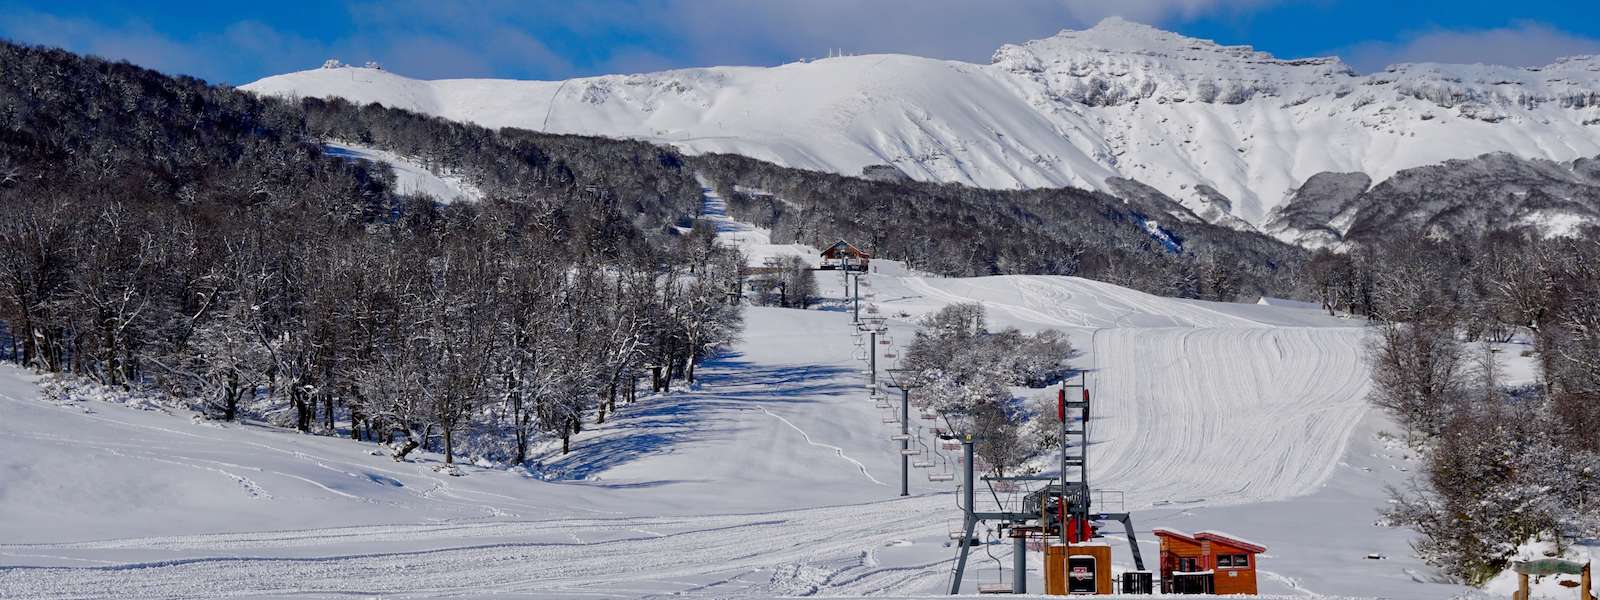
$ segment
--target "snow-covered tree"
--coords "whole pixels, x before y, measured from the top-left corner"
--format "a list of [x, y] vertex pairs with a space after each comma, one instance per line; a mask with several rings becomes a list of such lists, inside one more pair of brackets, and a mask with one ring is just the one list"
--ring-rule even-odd
[[919, 393], [934, 399], [932, 407], [958, 428], [980, 437], [975, 451], [999, 472], [1014, 468], [1039, 450], [1037, 437], [1024, 432], [1029, 412], [1011, 391], [1014, 386], [1045, 387], [1068, 375], [1067, 360], [1074, 351], [1061, 333], [1049, 330], [1031, 336], [1012, 329], [990, 333], [985, 324], [985, 311], [980, 303], [952, 304], [925, 318], [903, 361], [914, 379], [924, 387]]

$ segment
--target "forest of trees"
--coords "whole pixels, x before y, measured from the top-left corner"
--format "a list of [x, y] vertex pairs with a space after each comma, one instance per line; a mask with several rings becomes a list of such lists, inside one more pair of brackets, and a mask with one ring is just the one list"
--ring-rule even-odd
[[[602, 421], [644, 376], [659, 390], [673, 379], [693, 380], [696, 363], [736, 336], [741, 316], [729, 293], [738, 289], [741, 256], [717, 244], [711, 228], [679, 229], [675, 222], [698, 209], [699, 187], [676, 153], [646, 144], [484, 129], [377, 107], [316, 100], [280, 101], [55, 50], [0, 44], [0, 340], [0, 355], [42, 371], [80, 376], [105, 385], [157, 389], [218, 419], [258, 418], [304, 431], [394, 442], [400, 455], [420, 446], [445, 453], [521, 461], [537, 439], [567, 439], [589, 420]], [[393, 193], [388, 168], [324, 156], [319, 141], [344, 138], [439, 163], [473, 178], [488, 196], [482, 203], [455, 206]]]
[[[1422, 535], [1415, 548], [1422, 557], [1464, 583], [1480, 584], [1507, 568], [1521, 546], [1538, 540], [1557, 547], [1600, 535], [1600, 405], [1600, 241], [1592, 237], [1546, 239], [1527, 231], [1491, 233], [1478, 239], [1445, 241], [1416, 237], [1398, 239], [1340, 254], [1318, 254], [1308, 267], [1318, 282], [1326, 305], [1372, 317], [1375, 329], [1370, 357], [1374, 381], [1373, 402], [1388, 411], [1405, 431], [1405, 441], [1420, 452], [1425, 466], [1411, 489], [1396, 490], [1390, 521], [1416, 528]], [[1505, 349], [1523, 348], [1537, 368], [1535, 384], [1510, 385], [1504, 375]]]
[[978, 276], [1004, 274], [1043, 274], [1087, 277], [1164, 296], [1229, 301], [1253, 301], [1261, 295], [1290, 297], [1303, 293], [1299, 270], [1309, 253], [1262, 235], [1207, 224], [1175, 202], [1135, 197], [1120, 198], [1097, 192], [1068, 188], [1005, 191], [907, 180], [881, 181], [781, 167], [742, 156], [712, 154], [688, 158], [728, 202], [729, 215], [771, 230], [774, 243], [801, 243], [823, 248], [843, 238], [881, 258], [905, 261], [911, 268], [947, 276]]

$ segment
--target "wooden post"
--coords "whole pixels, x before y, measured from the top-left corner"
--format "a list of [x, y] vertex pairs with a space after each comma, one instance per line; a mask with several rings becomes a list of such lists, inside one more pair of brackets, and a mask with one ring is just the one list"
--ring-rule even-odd
[[1591, 600], [1594, 598], [1591, 594], [1591, 565], [1586, 563], [1583, 568], [1581, 574], [1581, 595], [1580, 600]]
[[1525, 573], [1518, 573], [1518, 590], [1514, 596], [1514, 600], [1529, 600], [1529, 576]]

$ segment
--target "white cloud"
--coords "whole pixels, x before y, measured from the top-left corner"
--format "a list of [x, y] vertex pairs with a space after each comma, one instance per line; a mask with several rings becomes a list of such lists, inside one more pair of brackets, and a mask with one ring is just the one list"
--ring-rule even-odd
[[1600, 40], [1572, 34], [1536, 22], [1518, 22], [1503, 28], [1472, 30], [1433, 30], [1414, 33], [1396, 42], [1364, 42], [1336, 52], [1355, 68], [1364, 72], [1378, 71], [1389, 65], [1407, 62], [1471, 63], [1503, 64], [1517, 66], [1543, 66], [1563, 56], [1600, 53]]

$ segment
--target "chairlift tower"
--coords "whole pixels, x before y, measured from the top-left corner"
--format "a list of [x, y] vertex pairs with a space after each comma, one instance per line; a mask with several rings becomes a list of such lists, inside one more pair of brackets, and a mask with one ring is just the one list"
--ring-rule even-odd
[[[1093, 513], [1087, 461], [1089, 444], [1090, 396], [1081, 372], [1076, 382], [1063, 382], [1058, 391], [1058, 418], [1060, 422], [1060, 470], [1057, 476], [1036, 476], [982, 477], [993, 489], [996, 483], [1045, 482], [1044, 486], [1025, 495], [1018, 511], [981, 512], [976, 510], [974, 488], [975, 481], [974, 448], [977, 438], [971, 434], [961, 435], [963, 484], [962, 489], [963, 535], [949, 593], [958, 594], [967, 563], [974, 528], [979, 521], [998, 520], [1011, 526], [1014, 544], [1014, 580], [1009, 593], [1026, 593], [1025, 537], [1029, 531], [1037, 531], [1042, 537], [1057, 533], [1062, 546], [1087, 541], [1095, 535], [1092, 523], [1104, 521], [1120, 521], [1125, 529], [1128, 545], [1138, 571], [1145, 569], [1130, 513]], [[1080, 390], [1077, 395], [1068, 390]]]
[[[1060, 487], [1058, 506], [1058, 514], [1060, 518], [1059, 535], [1062, 545], [1078, 540], [1070, 539], [1087, 527], [1091, 502], [1088, 474], [1088, 429], [1090, 421], [1090, 394], [1084, 382], [1084, 377], [1081, 372], [1076, 383], [1063, 382], [1058, 392], [1058, 408], [1060, 455], [1059, 465]], [[1069, 414], [1077, 412], [1077, 429], [1073, 429], [1070, 423]], [[1069, 398], [1069, 389], [1078, 390], [1082, 398]], [[1069, 449], [1069, 439], [1075, 439], [1076, 454]], [[1069, 474], [1077, 476], [1069, 479]]]
[[911, 369], [897, 368], [887, 370], [890, 378], [889, 386], [899, 389], [901, 393], [900, 414], [900, 437], [901, 488], [900, 497], [909, 496], [909, 460], [914, 452], [910, 447], [909, 425], [910, 419], [909, 401], [910, 391], [919, 386], [913, 378]]
[[847, 280], [853, 280], [853, 293], [851, 288], [850, 281], [847, 281], [846, 292], [851, 299], [852, 303], [852, 325], [860, 326], [860, 319], [861, 277], [866, 274], [863, 272], [847, 270], [843, 272]]
[[868, 335], [867, 357], [869, 365], [869, 379], [868, 390], [877, 391], [877, 371], [876, 366], [879, 341], [879, 335], [887, 333], [888, 328], [884, 318], [880, 317], [870, 317], [861, 321], [857, 326], [858, 330]]

